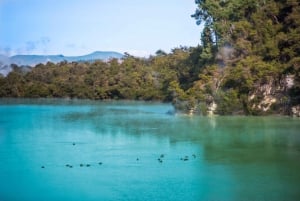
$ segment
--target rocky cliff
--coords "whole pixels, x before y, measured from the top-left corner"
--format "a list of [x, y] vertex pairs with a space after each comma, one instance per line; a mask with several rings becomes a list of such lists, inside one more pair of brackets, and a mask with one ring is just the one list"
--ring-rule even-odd
[[254, 84], [253, 90], [250, 91], [246, 98], [242, 102], [241, 97], [235, 105], [236, 98], [233, 94], [229, 93], [225, 98], [220, 99], [220, 96], [217, 91], [213, 91], [211, 95], [206, 95], [204, 101], [179, 101], [177, 100], [174, 104], [178, 111], [191, 115], [199, 114], [206, 115], [224, 115], [223, 110], [224, 105], [226, 101], [233, 105], [227, 108], [227, 114], [233, 115], [237, 114], [246, 115], [287, 115], [296, 117], [300, 117], [300, 97], [292, 93], [295, 88], [295, 83], [297, 78], [295, 74], [289, 74], [278, 77], [269, 77], [258, 82]]
[[294, 75], [287, 75], [280, 79], [273, 78], [273, 77], [266, 81], [262, 83], [258, 83], [254, 90], [250, 92], [248, 97], [249, 105], [252, 111], [257, 114], [271, 114], [275, 113], [284, 114], [291, 114], [291, 98], [289, 95], [289, 91], [294, 85]]

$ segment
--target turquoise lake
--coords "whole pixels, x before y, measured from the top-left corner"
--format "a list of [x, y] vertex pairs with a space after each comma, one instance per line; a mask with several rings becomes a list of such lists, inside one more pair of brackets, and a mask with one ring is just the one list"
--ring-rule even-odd
[[132, 101], [118, 102], [119, 101], [106, 102], [79, 100], [45, 99], [37, 100], [23, 99], [0, 99], [0, 201], [100, 201], [127, 201], [161, 201], [293, 201], [300, 200], [300, 119], [287, 117], [251, 117], [237, 116], [225, 117], [219, 116], [211, 117], [172, 115], [173, 108], [171, 104], [136, 102]]

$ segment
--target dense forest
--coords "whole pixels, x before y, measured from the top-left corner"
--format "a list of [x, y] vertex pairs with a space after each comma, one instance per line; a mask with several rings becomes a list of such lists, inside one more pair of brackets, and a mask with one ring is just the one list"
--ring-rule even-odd
[[186, 113], [207, 115], [211, 113], [224, 115], [233, 114], [261, 115], [270, 114], [300, 115], [300, 3], [294, 0], [196, 0], [197, 10], [192, 16], [198, 24], [205, 25], [200, 38], [201, 43], [196, 47], [182, 47], [174, 48], [169, 54], [159, 49], [155, 55], [145, 58], [139, 58], [126, 54], [122, 60], [113, 59], [107, 62], [97, 61], [92, 63], [84, 62], [67, 62], [40, 64], [30, 69], [13, 65], [13, 70], [6, 77], [0, 76], [0, 97], [63, 97], [97, 99], [101, 100], [108, 99], [158, 100], [172, 102], [178, 110]]

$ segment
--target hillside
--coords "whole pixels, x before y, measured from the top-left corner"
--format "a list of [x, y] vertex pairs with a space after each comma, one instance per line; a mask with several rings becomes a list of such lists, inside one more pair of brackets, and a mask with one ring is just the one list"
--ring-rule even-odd
[[9, 58], [10, 62], [19, 65], [25, 65], [34, 66], [40, 63], [46, 64], [44, 63], [51, 62], [56, 63], [64, 61], [72, 62], [77, 61], [87, 61], [91, 62], [97, 60], [107, 60], [111, 58], [117, 58], [119, 59], [123, 57], [123, 55], [119, 53], [115, 52], [113, 52], [96, 51], [90, 54], [81, 56], [74, 56], [54, 55], [16, 55]]
[[102, 60], [106, 61], [112, 58], [116, 58], [119, 59], [123, 57], [123, 54], [117, 52], [107, 51], [96, 51], [90, 54], [79, 56], [75, 56], [53, 55], [17, 55], [9, 57], [3, 56], [5, 55], [0, 55], [0, 74], [7, 75], [8, 72], [10, 72], [11, 68], [10, 64], [15, 64], [19, 66], [29, 66], [33, 67], [38, 64], [46, 64], [47, 62], [58, 63], [63, 61], [72, 62], [92, 62], [98, 60]]
[[100, 99], [158, 100], [172, 102], [178, 112], [206, 115], [210, 114], [227, 115], [268, 115], [273, 114], [300, 116], [300, 3], [288, 0], [284, 1], [244, 1], [240, 0], [228, 1], [210, 1], [196, 1], [198, 8], [193, 16], [199, 24], [204, 23], [204, 28], [201, 35], [201, 45], [194, 47], [185, 47], [175, 48], [168, 54], [158, 49], [155, 55], [147, 59], [137, 58], [130, 55], [125, 55], [120, 62], [115, 59], [105, 62], [98, 61], [90, 63], [67, 62], [51, 63], [38, 65], [29, 72], [24, 72], [17, 67], [5, 78], [0, 76], [0, 97], [62, 97]]

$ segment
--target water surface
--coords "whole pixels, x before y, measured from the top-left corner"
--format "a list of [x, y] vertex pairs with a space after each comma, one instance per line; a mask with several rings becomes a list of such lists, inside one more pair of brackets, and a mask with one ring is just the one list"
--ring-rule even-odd
[[40, 100], [20, 99], [0, 99], [0, 201], [26, 201], [41, 200], [46, 201], [65, 200], [79, 201], [86, 200], [131, 200], [196, 201], [200, 200], [215, 201], [292, 200], [300, 200], [300, 120], [287, 117], [194, 117], [169, 114], [173, 109], [170, 104], [135, 102], [102, 102], [96, 101], [44, 99]]

